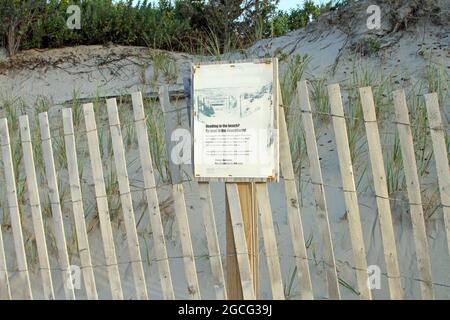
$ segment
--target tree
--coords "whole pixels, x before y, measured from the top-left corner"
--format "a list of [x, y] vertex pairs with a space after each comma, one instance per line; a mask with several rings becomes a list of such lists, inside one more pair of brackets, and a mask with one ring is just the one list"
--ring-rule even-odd
[[0, 33], [6, 46], [9, 56], [13, 56], [18, 52], [23, 37], [25, 36], [39, 12], [45, 10], [46, 0], [31, 0], [26, 1], [16, 0], [0, 0]]
[[275, 12], [276, 5], [279, 0], [178, 0], [177, 2], [180, 7], [184, 7], [183, 12], [185, 13], [189, 12], [192, 14], [191, 19], [191, 26], [196, 30], [201, 30], [214, 37], [217, 41], [222, 52], [227, 50], [232, 46], [237, 47], [236, 43], [248, 43], [254, 40], [255, 29], [258, 27], [258, 23], [267, 21], [268, 17]]

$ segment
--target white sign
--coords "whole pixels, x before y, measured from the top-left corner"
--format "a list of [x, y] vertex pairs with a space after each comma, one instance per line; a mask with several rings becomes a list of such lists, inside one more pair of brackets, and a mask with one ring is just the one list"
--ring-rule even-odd
[[192, 98], [193, 108], [194, 166], [194, 175], [197, 180], [248, 181], [272, 181], [278, 179], [279, 165], [278, 144], [278, 107], [277, 103], [278, 73], [277, 59], [266, 59], [248, 62], [201, 64], [193, 64], [193, 94]]

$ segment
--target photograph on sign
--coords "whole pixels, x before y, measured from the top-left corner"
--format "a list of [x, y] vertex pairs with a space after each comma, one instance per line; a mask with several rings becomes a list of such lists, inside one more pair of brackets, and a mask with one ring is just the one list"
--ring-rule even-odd
[[266, 59], [247, 62], [200, 64], [193, 65], [193, 116], [194, 158], [194, 175], [197, 180], [214, 181], [274, 181], [278, 179], [279, 164], [278, 153], [278, 110], [276, 106], [277, 96], [277, 59]]

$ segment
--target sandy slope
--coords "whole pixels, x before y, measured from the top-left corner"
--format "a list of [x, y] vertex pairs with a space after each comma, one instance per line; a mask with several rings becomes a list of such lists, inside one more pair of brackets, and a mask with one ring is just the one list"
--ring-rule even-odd
[[[314, 79], [325, 77], [328, 83], [344, 82], [349, 80], [355, 60], [355, 49], [367, 37], [377, 37], [381, 48], [356, 59], [358, 64], [370, 66], [381, 77], [392, 74], [394, 88], [407, 87], [424, 77], [424, 68], [427, 62], [421, 52], [431, 52], [432, 59], [449, 70], [450, 66], [450, 30], [448, 22], [448, 9], [442, 0], [440, 13], [414, 20], [406, 12], [399, 15], [410, 22], [407, 31], [394, 31], [397, 23], [388, 17], [392, 10], [385, 13], [381, 30], [369, 31], [365, 27], [367, 1], [363, 1], [343, 12], [332, 12], [323, 16], [315, 23], [282, 37], [259, 41], [243, 54], [231, 54], [224, 58], [241, 58], [306, 54], [311, 57], [305, 78]], [[2, 95], [14, 98], [21, 98], [28, 104], [30, 113], [34, 102], [41, 95], [51, 99], [53, 120], [58, 123], [60, 105], [72, 98], [75, 90], [80, 98], [125, 94], [137, 90], [149, 93], [156, 92], [155, 85], [166, 80], [162, 74], [154, 84], [154, 52], [145, 48], [110, 46], [82, 46], [71, 48], [39, 51], [33, 50], [22, 53], [16, 58], [0, 67], [0, 86]], [[335, 251], [340, 277], [355, 288], [356, 284], [344, 204], [340, 181], [333, 130], [330, 124], [322, 123], [318, 141], [324, 177]], [[392, 203], [398, 250], [406, 298], [420, 298], [420, 292], [410, 220], [406, 204], [399, 200]], [[320, 244], [314, 213], [314, 204], [311, 186], [303, 181], [308, 179], [307, 173], [299, 183], [305, 234], [313, 239], [308, 251], [316, 298], [327, 298]], [[202, 295], [205, 298], [213, 298], [214, 294], [201, 215], [198, 209], [198, 194], [194, 185], [186, 185], [186, 198]], [[445, 241], [441, 209], [427, 223], [436, 294], [437, 298], [450, 299], [450, 260]], [[362, 183], [359, 200], [369, 265], [376, 264], [385, 270], [380, 232], [375, 201], [369, 179], [365, 178]], [[294, 262], [282, 184], [270, 186], [272, 208], [275, 220], [285, 286], [289, 284], [294, 268]], [[177, 298], [187, 297], [179, 240], [172, 210], [168, 207], [164, 212], [164, 221], [173, 279]], [[95, 210], [91, 210], [87, 220], [94, 225], [90, 237], [96, 278], [102, 299], [110, 297], [103, 256], [98, 228], [95, 224]], [[116, 246], [126, 299], [134, 297], [131, 269], [127, 263], [128, 255], [123, 224], [120, 218], [113, 224], [116, 231]], [[175, 91], [183, 89], [183, 78], [189, 74], [190, 61], [206, 58], [177, 53], [168, 53], [177, 66], [178, 77], [172, 81], [170, 88]], [[221, 248], [225, 248], [224, 192], [222, 184], [212, 184]], [[143, 260], [154, 259], [147, 218], [145, 213], [138, 227], [141, 234], [141, 248]], [[153, 260], [144, 264], [151, 298], [161, 298], [157, 269]], [[131, 182], [142, 186], [140, 167], [133, 160], [137, 158], [137, 148], [134, 143], [127, 152]], [[7, 226], [2, 226], [9, 268], [14, 271], [15, 259], [11, 233]], [[271, 298], [261, 240], [261, 298]], [[92, 180], [86, 163], [85, 184], [86, 191], [85, 208], [93, 207]], [[144, 211], [142, 192], [135, 192], [133, 198], [138, 221]], [[383, 276], [382, 289], [373, 291], [375, 298], [388, 298], [387, 278]], [[40, 288], [37, 267], [33, 264], [33, 288], [35, 296], [39, 297]], [[59, 298], [64, 297], [58, 270], [54, 271], [54, 279]], [[65, 207], [66, 231], [71, 234], [71, 214], [68, 203]], [[32, 235], [29, 212], [25, 206], [24, 219], [25, 229]], [[10, 271], [13, 294], [20, 295], [15, 273]], [[342, 297], [350, 299], [358, 298], [351, 290], [341, 286]], [[298, 298], [298, 285], [295, 277], [293, 288], [288, 292], [291, 298]], [[170, 199], [168, 190], [162, 187], [157, 191], [162, 199]], [[442, 109], [450, 117], [449, 98]], [[51, 265], [57, 269], [54, 247]], [[78, 256], [74, 253], [72, 263], [79, 263]], [[431, 171], [429, 180], [435, 184], [435, 176]], [[84, 295], [84, 289], [76, 293], [81, 299]], [[66, 172], [59, 175], [67, 183]], [[282, 58], [281, 71], [285, 71], [285, 64]], [[180, 113], [183, 118], [186, 126], [186, 114]], [[6, 212], [3, 204], [0, 216]], [[357, 175], [361, 174], [361, 168], [356, 168]], [[405, 199], [401, 193], [396, 198]], [[306, 163], [304, 173], [309, 169]], [[105, 138], [109, 132], [103, 131]]]

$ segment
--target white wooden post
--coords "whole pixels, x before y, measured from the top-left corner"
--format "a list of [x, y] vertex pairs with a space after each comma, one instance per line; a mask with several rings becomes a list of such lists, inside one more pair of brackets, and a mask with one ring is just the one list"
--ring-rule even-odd
[[7, 267], [5, 254], [2, 234], [1, 225], [0, 228], [0, 300], [11, 300], [11, 292], [10, 287]]
[[214, 216], [214, 212], [210, 188], [210, 184], [207, 182], [199, 182], [198, 185], [200, 197], [200, 205], [203, 217], [203, 221], [205, 228], [207, 244], [209, 255], [209, 260], [211, 265], [211, 269], [213, 277], [215, 293], [218, 300], [227, 300], [227, 294], [224, 274], [218, 238], [218, 234]]
[[181, 183], [182, 179], [181, 171], [179, 165], [175, 164], [171, 159], [171, 150], [173, 149], [174, 143], [171, 139], [172, 133], [175, 128], [168, 115], [168, 113], [173, 109], [171, 105], [170, 100], [169, 93], [167, 85], [162, 85], [159, 89], [159, 98], [164, 117], [165, 135], [166, 151], [170, 174], [172, 184], [176, 184]]
[[345, 201], [347, 209], [347, 214], [354, 261], [356, 271], [358, 288], [361, 299], [373, 299], [368, 284], [368, 273], [365, 248], [360, 217], [356, 188], [354, 178], [352, 160], [350, 154], [346, 123], [345, 121], [340, 88], [338, 84], [328, 85], [328, 91], [334, 130], [336, 141], [339, 164]]
[[18, 204], [16, 187], [15, 176], [13, 165], [8, 127], [8, 123], [6, 118], [0, 120], [0, 141], [2, 152], [2, 158], [5, 175], [7, 198], [12, 230], [19, 277], [21, 281], [21, 285], [24, 299], [33, 299], [25, 250], [23, 236], [21, 221], [21, 217]]
[[435, 93], [425, 94], [425, 99], [428, 116], [428, 122], [430, 129], [434, 155], [436, 165], [436, 169], [444, 220], [444, 224], [447, 236], [447, 245], [450, 254], [450, 172], [449, 167], [448, 152], [445, 141], [445, 130], [442, 122], [438, 99], [438, 95]]
[[262, 230], [265, 252], [271, 285], [273, 300], [284, 300], [285, 298], [282, 278], [279, 258], [277, 245], [273, 221], [270, 202], [269, 193], [267, 187], [267, 183], [256, 183], [255, 186]]
[[86, 226], [79, 173], [77, 160], [76, 147], [74, 132], [72, 114], [72, 110], [68, 108], [62, 109], [64, 137], [69, 179], [72, 206], [79, 253], [82, 273], [87, 297], [90, 300], [97, 300], [98, 298], [91, 257]]
[[415, 157], [413, 137], [412, 136], [408, 111], [404, 90], [396, 90], [393, 94], [396, 120], [399, 136], [408, 195], [410, 208], [411, 216], [418, 268], [421, 278], [420, 286], [422, 294], [422, 298], [427, 300], [434, 299], [432, 274], [424, 216], [421, 196], [420, 183], [417, 171], [416, 157]]
[[175, 213], [181, 241], [183, 254], [183, 258], [186, 278], [188, 283], [188, 294], [194, 299], [200, 299], [200, 294], [195, 263], [194, 253], [193, 252], [189, 226], [186, 205], [184, 195], [184, 190], [180, 166], [174, 163], [171, 158], [171, 151], [174, 144], [171, 138], [172, 134], [175, 129], [174, 123], [170, 120], [168, 112], [172, 111], [172, 107], [170, 101], [169, 93], [167, 85], [162, 85], [159, 90], [159, 98], [163, 112], [165, 132], [165, 142], [167, 158], [169, 162], [169, 168], [172, 185], [172, 193], [174, 200]]
[[25, 167], [30, 204], [33, 223], [35, 235], [43, 287], [45, 299], [55, 300], [55, 298], [48, 254], [40, 202], [39, 191], [36, 176], [31, 138], [28, 118], [27, 114], [19, 117], [20, 132], [23, 152], [23, 159]]
[[141, 164], [144, 178], [144, 183], [145, 191], [148, 203], [148, 208], [153, 235], [156, 259], [160, 276], [164, 299], [175, 299], [166, 247], [165, 238], [164, 234], [156, 189], [156, 183], [154, 175], [153, 167], [149, 144], [146, 121], [143, 104], [142, 96], [140, 92], [132, 93], [132, 100], [134, 113], [134, 117], [138, 141]]
[[58, 185], [54, 161], [52, 142], [47, 112], [39, 114], [40, 129], [41, 135], [42, 150], [44, 161], [45, 171], [47, 179], [49, 197], [54, 225], [56, 246], [58, 251], [58, 260], [60, 265], [62, 276], [64, 292], [67, 300], [75, 300], [75, 293], [74, 291], [67, 248], [64, 226], [62, 215]]
[[339, 282], [335, 260], [331, 232], [329, 222], [327, 206], [318, 150], [317, 146], [315, 130], [312, 116], [307, 85], [306, 81], [302, 81], [297, 84], [297, 94], [302, 114], [302, 120], [305, 136], [306, 145], [310, 168], [310, 175], [313, 186], [316, 208], [316, 216], [319, 226], [320, 233], [323, 244], [323, 251], [326, 268], [328, 292], [330, 299], [340, 299]]
[[195, 263], [195, 258], [192, 246], [192, 243], [189, 225], [184, 195], [183, 185], [181, 183], [173, 185], [173, 195], [176, 215], [182, 249], [185, 273], [188, 284], [188, 293], [192, 299], [201, 300], [200, 291]]
[[120, 276], [116, 255], [114, 241], [111, 224], [106, 191], [103, 173], [102, 162], [99, 147], [99, 141], [94, 112], [93, 103], [83, 104], [83, 110], [85, 119], [86, 133], [90, 158], [91, 167], [94, 183], [95, 195], [104, 251], [111, 291], [112, 296], [114, 300], [122, 300], [123, 298]]
[[251, 271], [245, 234], [239, 197], [238, 190], [236, 183], [226, 183], [226, 189], [233, 231], [234, 240], [240, 275], [243, 296], [244, 300], [255, 300], [255, 293], [253, 283], [253, 276]]
[[126, 231], [128, 247], [133, 273], [134, 282], [137, 298], [141, 300], [147, 300], [148, 297], [145, 278], [136, 226], [131, 194], [128, 177], [126, 160], [121, 129], [119, 115], [118, 115], [116, 99], [107, 99], [107, 108], [111, 135], [118, 182]]
[[[280, 105], [279, 109], [280, 161], [281, 172], [284, 180], [287, 208], [287, 212], [288, 218], [298, 275], [299, 281], [300, 292], [302, 299], [309, 300], [314, 299], [312, 286], [308, 262], [308, 259], [302, 223], [300, 208], [300, 204], [298, 197], [297, 189], [293, 167], [288, 133], [286, 121], [283, 107], [281, 107], [282, 101], [281, 92], [279, 98]], [[281, 91], [279, 87], [279, 93]]]
[[390, 293], [392, 299], [403, 299], [403, 290], [401, 280], [401, 276], [398, 261], [395, 238], [390, 205], [389, 196], [383, 158], [381, 144], [379, 135], [374, 102], [371, 87], [365, 87], [359, 89], [361, 100], [368, 143], [370, 161], [372, 169], [372, 173], [378, 210], [381, 231]]

